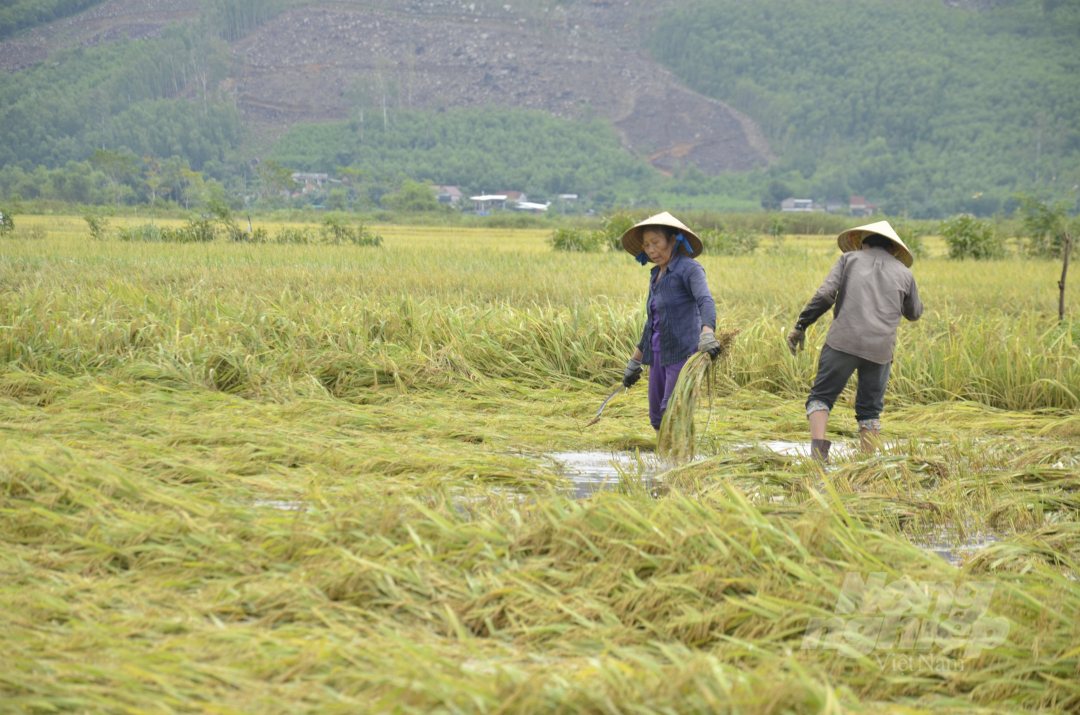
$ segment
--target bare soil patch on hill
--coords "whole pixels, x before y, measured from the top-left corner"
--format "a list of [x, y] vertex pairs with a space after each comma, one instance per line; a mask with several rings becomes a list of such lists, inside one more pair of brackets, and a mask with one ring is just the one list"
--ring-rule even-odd
[[0, 67], [10, 73], [20, 71], [46, 59], [50, 50], [59, 47], [75, 45], [93, 46], [105, 41], [115, 41], [126, 37], [130, 39], [145, 39], [159, 36], [168, 23], [196, 18], [199, 12], [199, 0], [112, 0], [73, 16], [29, 30], [12, 39], [0, 42]]
[[590, 23], [568, 14], [566, 22], [537, 22], [525, 17], [501, 17], [402, 12], [329, 2], [293, 10], [272, 21], [235, 45], [245, 64], [234, 85], [238, 103], [248, 122], [286, 127], [298, 122], [345, 119], [351, 110], [350, 89], [358, 79], [377, 89], [373, 102], [382, 106], [378, 87], [392, 83], [398, 89], [392, 101], [399, 106], [437, 110], [492, 105], [543, 110], [562, 118], [605, 117], [617, 127], [627, 148], [645, 155], [658, 169], [672, 171], [679, 164], [693, 163], [707, 173], [750, 170], [773, 159], [762, 133], [751, 119], [724, 104], [693, 93], [647, 55], [629, 21], [632, 17], [613, 6], [587, 7]]

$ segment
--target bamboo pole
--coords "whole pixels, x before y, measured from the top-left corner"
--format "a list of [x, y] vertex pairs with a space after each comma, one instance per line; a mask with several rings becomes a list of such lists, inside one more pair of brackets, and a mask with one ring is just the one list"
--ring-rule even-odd
[[1067, 273], [1071, 251], [1071, 234], [1065, 234], [1064, 250], [1063, 267], [1061, 277], [1058, 283], [1059, 291], [1059, 324], [1064, 321], [1065, 303], [1065, 293]]

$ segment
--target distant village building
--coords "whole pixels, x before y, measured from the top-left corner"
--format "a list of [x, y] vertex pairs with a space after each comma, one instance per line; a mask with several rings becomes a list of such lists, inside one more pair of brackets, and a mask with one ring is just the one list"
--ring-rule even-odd
[[432, 187], [435, 190], [437, 201], [442, 204], [447, 204], [453, 206], [459, 205], [463, 197], [462, 193], [457, 186], [442, 186], [436, 185]]
[[840, 213], [843, 209], [843, 204], [841, 200], [835, 199], [830, 199], [826, 201], [825, 210], [828, 213]]
[[492, 209], [500, 209], [504, 208], [508, 197], [504, 194], [481, 194], [483, 195], [472, 196], [468, 198], [475, 203], [477, 215], [488, 215]]
[[781, 212], [810, 212], [814, 210], [813, 199], [806, 199], [786, 198], [781, 203]]
[[528, 202], [526, 194], [520, 191], [499, 191], [498, 194], [507, 196], [505, 201], [515, 203]]
[[867, 217], [875, 214], [879, 207], [875, 204], [868, 203], [865, 197], [861, 196], [851, 196], [849, 202], [849, 212], [852, 217]]
[[537, 214], [541, 214], [546, 212], [550, 206], [552, 202], [540, 203], [523, 201], [519, 201], [512, 206], [513, 210], [520, 212], [525, 212]]
[[328, 173], [312, 173], [296, 172], [291, 175], [292, 180], [300, 184], [312, 184], [317, 187], [321, 188], [323, 184], [329, 181]]

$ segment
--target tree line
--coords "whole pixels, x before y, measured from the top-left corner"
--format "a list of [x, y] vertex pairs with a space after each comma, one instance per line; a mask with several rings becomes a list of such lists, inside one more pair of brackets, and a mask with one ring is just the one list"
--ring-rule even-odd
[[351, 167], [378, 184], [379, 177], [387, 177], [391, 185], [404, 177], [457, 185], [474, 192], [514, 189], [525, 191], [529, 196], [552, 197], [560, 193], [582, 193], [604, 190], [629, 196], [639, 195], [643, 186], [662, 177], [642, 159], [623, 150], [616, 132], [607, 122], [560, 120], [540, 111], [489, 107], [481, 109], [454, 109], [439, 113], [398, 108], [384, 120], [381, 110], [363, 124], [358, 111], [350, 121], [295, 125], [273, 149], [271, 157], [280, 163], [304, 171], [334, 172], [340, 167]]

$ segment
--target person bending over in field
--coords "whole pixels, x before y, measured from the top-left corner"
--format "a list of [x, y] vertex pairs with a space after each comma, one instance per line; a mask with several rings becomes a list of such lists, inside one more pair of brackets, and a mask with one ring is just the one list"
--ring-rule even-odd
[[623, 386], [629, 388], [639, 380], [643, 365], [649, 365], [649, 415], [652, 426], [658, 430], [681, 370], [690, 355], [697, 351], [708, 352], [714, 360], [722, 349], [715, 335], [716, 311], [703, 268], [694, 257], [701, 256], [703, 245], [700, 238], [667, 211], [636, 224], [621, 236], [622, 246], [644, 266], [651, 262], [655, 264], [651, 271], [646, 308], [646, 320], [642, 336], [624, 372]]
[[910, 267], [913, 261], [913, 255], [886, 220], [842, 232], [838, 238], [841, 255], [787, 337], [787, 344], [793, 355], [805, 346], [805, 330], [830, 308], [834, 308], [834, 318], [821, 351], [817, 374], [806, 405], [811, 435], [811, 453], [813, 458], [827, 463], [831, 442], [825, 439], [830, 411], [853, 373], [859, 372], [855, 407], [863, 451], [873, 452], [877, 445], [885, 393], [901, 316], [913, 322], [920, 318], [923, 308]]

